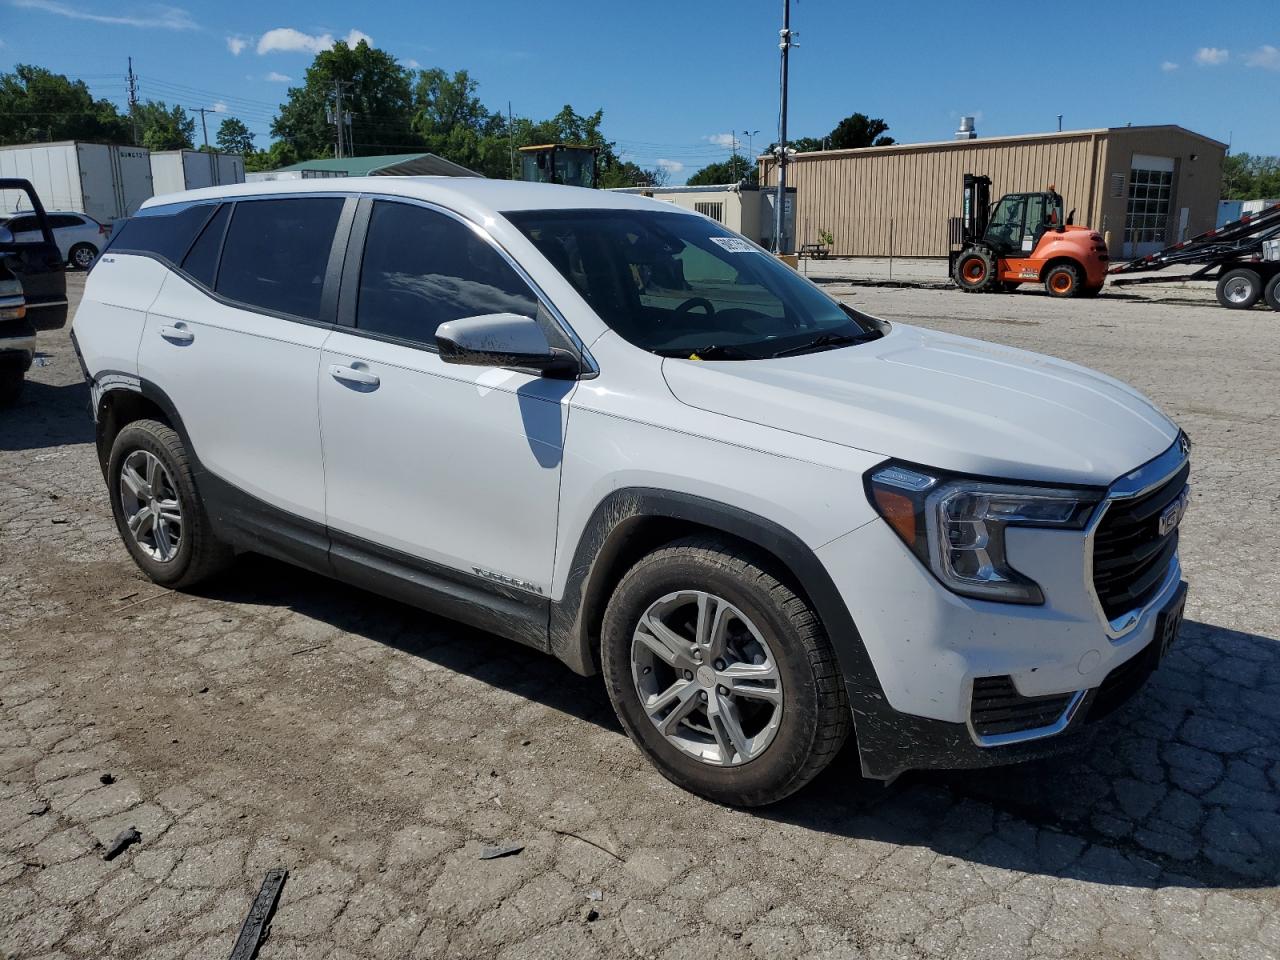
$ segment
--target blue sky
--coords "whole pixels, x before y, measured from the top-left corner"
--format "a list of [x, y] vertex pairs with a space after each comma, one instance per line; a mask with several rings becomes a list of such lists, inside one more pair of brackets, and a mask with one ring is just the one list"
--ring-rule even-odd
[[[301, 78], [317, 46], [333, 38], [368, 37], [406, 64], [470, 70], [488, 106], [542, 119], [569, 102], [582, 113], [603, 107], [606, 133], [628, 158], [647, 166], [662, 165], [678, 183], [701, 165], [728, 157], [731, 135], [757, 130], [756, 147], [775, 139], [777, 126], [777, 39], [781, 2], [761, 0], [583, 4], [543, 0], [422, 0], [412, 4], [261, 3], [233, 0], [185, 7], [119, 0], [0, 0], [0, 69], [27, 61], [86, 80], [95, 94], [123, 103], [125, 58], [132, 54], [143, 97], [224, 110], [245, 120], [265, 147], [274, 107]], [[821, 135], [853, 110], [885, 118], [898, 141], [949, 139], [961, 114], [976, 114], [981, 136], [1053, 130], [1061, 112], [1067, 129], [1172, 122], [1231, 143], [1235, 150], [1280, 155], [1280, 20], [1277, 0], [1233, 0], [1225, 17], [1204, 0], [1179, 0], [1129, 5], [1089, 0], [1008, 12], [988, 3], [985, 23], [954, 0], [903, 0], [899, 3], [795, 0], [792, 25], [800, 37], [792, 59], [791, 136]]]

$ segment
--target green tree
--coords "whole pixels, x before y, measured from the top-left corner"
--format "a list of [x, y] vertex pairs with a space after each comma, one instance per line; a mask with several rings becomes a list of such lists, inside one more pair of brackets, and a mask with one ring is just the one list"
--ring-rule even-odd
[[463, 69], [450, 76], [440, 68], [420, 70], [414, 85], [414, 105], [413, 128], [427, 150], [489, 177], [510, 178], [512, 145], [506, 120], [501, 114], [487, 109], [477, 95], [478, 83]]
[[377, 155], [408, 152], [422, 149], [422, 139], [413, 129], [413, 99], [410, 73], [389, 54], [361, 40], [354, 48], [341, 41], [317, 55], [307, 71], [302, 86], [288, 89], [288, 98], [271, 126], [272, 135], [292, 144], [303, 158], [316, 158], [334, 155], [336, 136], [335, 126], [329, 120], [340, 84], [344, 111], [351, 113], [350, 140], [355, 155]]
[[[789, 147], [798, 153], [892, 145], [896, 142], [894, 138], [885, 135], [890, 126], [882, 119], [869, 117], [861, 113], [854, 113], [838, 122], [831, 132], [823, 137], [802, 137], [789, 140]], [[776, 146], [776, 141], [768, 149], [771, 153]]]
[[297, 163], [303, 159], [293, 145], [284, 140], [276, 140], [267, 150], [258, 150], [245, 154], [245, 166], [246, 172], [257, 172], [274, 170]]
[[192, 148], [196, 121], [187, 114], [183, 107], [176, 105], [171, 108], [162, 101], [149, 101], [138, 105], [134, 112], [134, 118], [139, 127], [141, 144], [150, 150], [157, 151]]
[[1224, 161], [1222, 195], [1226, 199], [1240, 200], [1280, 198], [1280, 157], [1241, 153], [1227, 156]]
[[243, 122], [237, 118], [228, 117], [220, 123], [216, 136], [217, 147], [221, 152], [248, 156], [255, 152], [254, 141], [254, 136]]
[[828, 148], [833, 150], [892, 145], [895, 141], [892, 137], [884, 136], [890, 126], [881, 118], [871, 118], [861, 113], [855, 113], [839, 121], [828, 137]]
[[37, 66], [17, 64], [12, 72], [0, 74], [0, 144], [78, 139], [119, 144], [131, 143], [130, 125], [113, 104], [105, 99], [94, 100], [84, 81], [71, 81], [67, 77]]
[[726, 184], [738, 183], [745, 180], [750, 184], [755, 184], [758, 180], [758, 172], [756, 166], [746, 157], [736, 155], [725, 161], [713, 163], [701, 168], [688, 178], [687, 184], [692, 186]]

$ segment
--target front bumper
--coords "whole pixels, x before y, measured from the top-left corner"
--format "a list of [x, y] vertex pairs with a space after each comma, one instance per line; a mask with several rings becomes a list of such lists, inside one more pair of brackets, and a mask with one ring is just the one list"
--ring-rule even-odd
[[[1154, 595], [1120, 624], [1107, 621], [1097, 601], [1087, 557], [1092, 549], [1089, 531], [1010, 528], [1005, 539], [1012, 565], [1043, 587], [1046, 602], [1037, 606], [999, 603], [960, 597], [942, 586], [883, 521], [874, 521], [816, 551], [845, 601], [875, 673], [875, 683], [852, 677], [849, 689], [865, 774], [887, 779], [909, 768], [988, 766], [1045, 756], [1071, 749], [1100, 714], [1099, 699], [1116, 700], [1113, 677], [1139, 677], [1122, 699], [1134, 694], [1151, 671], [1144, 668], [1162, 613], [1185, 587], [1176, 553]], [[1012, 699], [1043, 698], [1050, 712], [1039, 722], [1007, 734], [991, 734], [975, 723], [975, 682], [1004, 681], [1004, 695]]]
[[[1076, 691], [1058, 722], [1030, 738], [1014, 738], [1004, 742], [981, 742], [970, 723], [953, 723], [897, 712], [883, 698], [867, 697], [865, 691], [850, 687], [862, 774], [873, 779], [891, 780], [909, 769], [975, 769], [1040, 759], [1078, 751], [1087, 745], [1097, 724], [1136, 696], [1157, 667], [1166, 647], [1162, 638], [1153, 636], [1132, 656], [1113, 667], [1096, 687]], [[1164, 608], [1179, 606], [1187, 585], [1180, 580], [1172, 597], [1164, 601]]]

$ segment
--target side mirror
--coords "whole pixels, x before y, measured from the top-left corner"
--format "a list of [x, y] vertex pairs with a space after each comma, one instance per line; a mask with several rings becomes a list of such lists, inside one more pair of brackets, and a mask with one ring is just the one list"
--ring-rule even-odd
[[6, 227], [0, 226], [0, 244], [12, 244], [15, 242], [13, 233]]
[[468, 317], [440, 324], [436, 331], [436, 343], [442, 360], [447, 363], [496, 367], [508, 367], [535, 370], [548, 377], [575, 376], [578, 372], [578, 364], [570, 353], [552, 347], [540, 325], [532, 318], [510, 313], [500, 313]]

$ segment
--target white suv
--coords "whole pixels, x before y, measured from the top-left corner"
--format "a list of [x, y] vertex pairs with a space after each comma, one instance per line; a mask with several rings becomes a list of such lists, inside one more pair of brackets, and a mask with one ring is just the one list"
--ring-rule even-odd
[[1188, 476], [1187, 438], [1140, 394], [1113, 379], [1049, 357], [877, 320], [840, 304], [759, 248], [704, 217], [638, 197], [564, 187], [473, 179], [379, 178], [249, 184], [155, 198], [119, 231], [90, 274], [73, 330], [91, 385], [99, 452], [120, 532], [135, 561], [155, 582], [184, 588], [218, 571], [237, 549], [265, 553], [547, 651], [581, 674], [601, 672], [623, 726], [666, 777], [718, 801], [754, 806], [779, 800], [814, 777], [853, 734], [864, 774], [886, 780], [909, 768], [980, 766], [1059, 751], [1139, 688], [1178, 629], [1185, 594], [1176, 544]]

